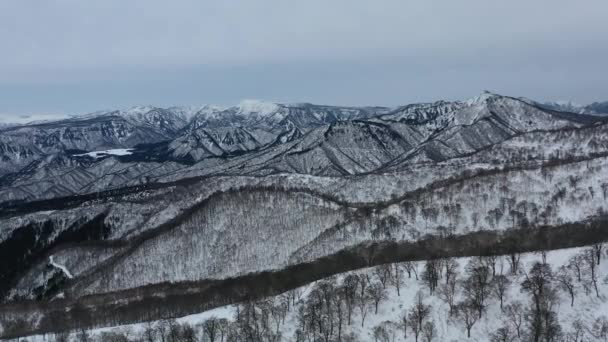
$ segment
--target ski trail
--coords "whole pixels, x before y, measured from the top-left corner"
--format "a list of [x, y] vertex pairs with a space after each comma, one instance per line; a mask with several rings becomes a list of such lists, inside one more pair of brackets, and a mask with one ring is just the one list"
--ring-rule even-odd
[[74, 278], [73, 277], [73, 276], [65, 266], [55, 263], [53, 259], [53, 256], [50, 256], [49, 259], [51, 265], [59, 269], [70, 279]]

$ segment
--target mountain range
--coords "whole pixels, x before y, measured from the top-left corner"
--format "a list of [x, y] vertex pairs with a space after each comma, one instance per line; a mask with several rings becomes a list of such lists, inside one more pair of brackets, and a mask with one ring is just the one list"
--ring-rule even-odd
[[[599, 104], [581, 111], [487, 92], [466, 101], [441, 101], [394, 107], [345, 107], [304, 104], [281, 104], [247, 101], [233, 107], [170, 108], [138, 107], [123, 111], [106, 111], [63, 120], [0, 128], [0, 280], [0, 317], [11, 318], [7, 310], [26, 314], [30, 331], [45, 331], [56, 305], [97, 309], [101, 298], [117, 305], [165, 296], [176, 288], [187, 287], [187, 293], [206, 293], [214, 282], [230, 288], [242, 277], [263, 276], [314, 264], [307, 281], [330, 274], [333, 258], [344, 258], [341, 271], [353, 269], [364, 260], [368, 266], [408, 256], [386, 249], [393, 244], [430, 243], [424, 251], [431, 253], [445, 235], [467, 242], [458, 249], [447, 250], [457, 256], [495, 239], [502, 248], [526, 228], [530, 235], [571, 233], [572, 240], [546, 240], [567, 248], [585, 242], [587, 230], [608, 211], [608, 121]], [[239, 291], [204, 302], [208, 306], [229, 303], [247, 294]], [[497, 235], [490, 240], [477, 241], [480, 234]]]

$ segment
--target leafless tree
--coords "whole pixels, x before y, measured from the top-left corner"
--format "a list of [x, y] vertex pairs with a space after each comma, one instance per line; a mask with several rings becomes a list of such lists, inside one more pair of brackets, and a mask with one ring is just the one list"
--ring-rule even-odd
[[585, 260], [584, 262], [584, 258], [582, 254], [576, 254], [570, 258], [568, 263], [568, 267], [574, 270], [576, 274], [578, 282], [582, 282], [582, 276]]
[[393, 273], [391, 278], [390, 279], [392, 285], [394, 285], [397, 291], [397, 295], [400, 296], [400, 291], [403, 281], [403, 267], [404, 266], [399, 263], [394, 263], [393, 266]]
[[453, 258], [446, 258], [443, 263], [444, 269], [445, 278], [445, 282], [446, 284], [450, 282], [453, 278], [455, 279], [458, 273], [459, 265], [459, 263]]
[[553, 273], [549, 264], [537, 262], [531, 267], [530, 271], [525, 274], [525, 279], [521, 285], [522, 291], [529, 293], [532, 297], [532, 304], [526, 313], [530, 337], [531, 341], [539, 342], [543, 336], [546, 341], [553, 341], [561, 332], [561, 328], [557, 319], [557, 315], [552, 308], [556, 302], [557, 296], [555, 291], [551, 285], [553, 278]]
[[584, 336], [585, 332], [587, 329], [584, 324], [580, 319], [577, 319], [572, 322], [571, 329], [567, 336], [568, 340], [568, 341], [577, 342], [583, 342], [584, 340]]
[[434, 290], [438, 287], [440, 267], [438, 259], [433, 259], [426, 261], [423, 273], [422, 278], [426, 285], [428, 286], [430, 294], [433, 295]]
[[156, 329], [158, 333], [158, 335], [161, 339], [161, 342], [166, 342], [166, 340], [169, 328], [169, 321], [165, 320], [159, 320], [156, 325]]
[[490, 340], [492, 342], [512, 342], [514, 341], [516, 337], [509, 326], [507, 325], [506, 325], [498, 329], [491, 335]]
[[442, 283], [439, 287], [438, 291], [438, 295], [442, 300], [448, 304], [449, 308], [449, 314], [452, 315], [454, 314], [456, 296], [457, 294], [457, 284], [456, 277], [453, 275], [447, 283]]
[[418, 280], [417, 263], [409, 261], [403, 263], [405, 269], [408, 274], [408, 278], [411, 278], [412, 273], [413, 274], [415, 275], [415, 279]]
[[602, 254], [604, 246], [604, 243], [597, 243], [592, 246], [592, 247], [595, 253], [597, 261], [597, 265], [600, 265]]
[[464, 283], [463, 289], [466, 300], [477, 309], [479, 317], [480, 319], [486, 306], [486, 300], [490, 293], [490, 269], [477, 260], [472, 259], [467, 266], [467, 270], [468, 276]]
[[342, 291], [344, 295], [344, 298], [346, 302], [347, 308], [348, 325], [352, 324], [351, 323], [351, 318], [353, 309], [355, 306], [357, 294], [357, 289], [359, 285], [359, 281], [360, 279], [358, 275], [354, 274], [348, 274], [344, 279], [342, 283]]
[[368, 286], [367, 291], [368, 296], [371, 298], [375, 306], [375, 314], [379, 313], [378, 312], [378, 309], [379, 303], [383, 300], [387, 298], [386, 294], [384, 289], [380, 283], [372, 283], [372, 284]]
[[359, 284], [360, 294], [361, 296], [365, 296], [367, 286], [369, 285], [371, 281], [369, 275], [366, 273], [362, 273], [360, 274], [359, 275]]
[[373, 331], [374, 339], [375, 342], [390, 342], [390, 340], [385, 328], [383, 325], [379, 325], [375, 327], [374, 327]]
[[523, 307], [522, 302], [516, 301], [512, 303], [505, 306], [505, 311], [507, 318], [514, 328], [516, 332], [518, 338], [522, 338], [522, 332], [523, 324], [525, 320]]
[[477, 305], [469, 300], [465, 300], [465, 301], [458, 304], [456, 312], [462, 323], [465, 327], [467, 332], [467, 337], [470, 338], [471, 336], [470, 332], [472, 328], [479, 318]]
[[153, 323], [149, 321], [145, 325], [144, 331], [143, 333], [144, 341], [147, 342], [155, 342], [156, 340], [157, 334], [157, 330], [154, 326]]
[[505, 295], [512, 281], [505, 275], [500, 274], [494, 276], [492, 280], [492, 289], [494, 293], [500, 301], [500, 309], [503, 310], [503, 303]]
[[590, 332], [595, 338], [599, 340], [608, 341], [608, 318], [605, 316], [601, 316], [596, 319], [593, 323]]
[[347, 315], [347, 306], [346, 301], [342, 293], [338, 293], [336, 296], [335, 305], [334, 303], [335, 308], [334, 312], [337, 319], [338, 330], [337, 337], [340, 342], [342, 338], [343, 324], [345, 319]]
[[203, 322], [202, 326], [204, 334], [205, 334], [210, 342], [215, 342], [217, 336], [219, 332], [219, 328], [218, 319], [214, 317], [211, 317], [204, 322]]
[[69, 332], [63, 331], [65, 332], [60, 332], [55, 334], [54, 337], [55, 342], [69, 342]]
[[515, 274], [519, 271], [520, 263], [521, 253], [517, 252], [512, 252], [509, 256], [509, 262], [511, 274]]
[[406, 311], [407, 312], [403, 312], [400, 318], [399, 327], [403, 332], [404, 335], [403, 336], [404, 340], [407, 339], [407, 335], [408, 319], [408, 312]]
[[357, 298], [357, 302], [356, 304], [359, 311], [359, 313], [361, 317], [361, 325], [363, 328], [365, 319], [369, 311], [370, 306], [371, 302], [371, 298], [366, 294]]
[[430, 306], [424, 304], [423, 300], [424, 298], [422, 292], [419, 291], [416, 296], [416, 301], [414, 305], [410, 310], [408, 317], [409, 325], [415, 337], [415, 341], [417, 342], [424, 325], [426, 321], [430, 314]]
[[575, 281], [573, 277], [570, 269], [565, 266], [561, 266], [556, 274], [555, 279], [558, 283], [558, 287], [569, 295], [571, 299], [571, 306], [575, 305], [574, 304], [576, 286], [575, 285]]
[[593, 286], [595, 290], [597, 298], [599, 296], [599, 292], [597, 283], [598, 279], [598, 269], [595, 255], [595, 251], [592, 247], [583, 251], [582, 253], [587, 276], [589, 277], [589, 281]]
[[389, 264], [384, 264], [374, 268], [374, 273], [382, 285], [383, 288], [386, 289], [386, 285], [389, 280], [390, 280], [391, 276], [391, 265]]
[[491, 256], [486, 256], [482, 258], [482, 263], [492, 270], [492, 276], [496, 276], [496, 267], [498, 262], [501, 257], [496, 255], [489, 255]]
[[76, 337], [78, 342], [87, 342], [91, 341], [91, 338], [87, 330], [83, 328], [81, 328]]
[[218, 320], [218, 331], [220, 335], [220, 342], [223, 342], [225, 338], [228, 334], [230, 330], [230, 322], [225, 318], [223, 318]]
[[423, 333], [424, 341], [427, 342], [432, 342], [434, 339], [436, 335], [436, 328], [434, 322], [430, 321], [429, 321], [424, 324], [423, 329]]

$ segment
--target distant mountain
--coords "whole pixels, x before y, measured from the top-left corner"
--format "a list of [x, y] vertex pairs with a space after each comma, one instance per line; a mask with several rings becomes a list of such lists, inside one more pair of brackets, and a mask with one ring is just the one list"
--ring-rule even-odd
[[[151, 182], [163, 182], [188, 177], [228, 174], [235, 175], [264, 175], [278, 173], [292, 173], [331, 176], [340, 176], [400, 169], [416, 163], [437, 162], [470, 154], [526, 132], [577, 127], [597, 121], [595, 117], [551, 110], [523, 100], [489, 93], [465, 101], [414, 104], [391, 109], [380, 107], [353, 108], [299, 104], [289, 105], [249, 101], [227, 108], [207, 106], [196, 109], [138, 107], [123, 111], [102, 112], [58, 122], [16, 127], [5, 130], [0, 141], [6, 141], [4, 158], [5, 176], [0, 178], [0, 201], [41, 198], [77, 194]], [[82, 152], [133, 147], [132, 153], [122, 156], [102, 155], [92, 159]]]
[[582, 114], [599, 115], [608, 115], [608, 101], [604, 102], [595, 102], [591, 104], [587, 105], [581, 105], [573, 103], [568, 101], [569, 102], [547, 102], [540, 104], [547, 108], [556, 110]]

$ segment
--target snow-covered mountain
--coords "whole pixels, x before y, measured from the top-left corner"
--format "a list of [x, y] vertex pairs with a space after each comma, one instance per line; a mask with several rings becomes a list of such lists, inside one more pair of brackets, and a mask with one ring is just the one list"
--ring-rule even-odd
[[582, 105], [574, 103], [570, 101], [560, 101], [556, 102], [547, 102], [540, 104], [547, 108], [556, 110], [582, 114], [601, 115], [608, 115], [608, 102], [595, 102], [591, 104], [586, 105]]
[[[0, 180], [0, 293], [6, 304], [0, 307], [0, 329], [6, 329], [6, 312], [20, 312], [37, 320], [23, 323], [32, 330], [47, 331], [52, 319], [75, 320], [64, 307], [100, 310], [102, 304], [145, 308], [150, 299], [200, 293], [179, 313], [187, 313], [239, 300], [262, 290], [243, 287], [272, 282], [265, 293], [292, 288], [335, 273], [386, 262], [416, 260], [441, 252], [460, 257], [488, 249], [529, 251], [541, 248], [572, 247], [608, 239], [605, 223], [608, 201], [608, 123], [604, 117], [548, 109], [529, 100], [485, 93], [469, 100], [408, 105], [391, 109], [379, 107], [356, 108], [246, 101], [234, 107], [169, 108], [136, 107], [126, 111], [106, 112], [55, 122], [6, 128], [2, 132], [4, 174]], [[97, 317], [95, 325], [109, 324], [105, 317]], [[30, 299], [43, 304], [26, 305]]]
[[[580, 127], [600, 119], [594, 117], [551, 111], [518, 99], [485, 93], [468, 101], [408, 105], [391, 110], [377, 107], [359, 108], [321, 106], [306, 104], [281, 105], [247, 101], [235, 107], [225, 108], [206, 106], [188, 115], [161, 109], [138, 108], [109, 116], [128, 125], [140, 121], [136, 129], [153, 133], [148, 140], [135, 138], [142, 136], [136, 133], [121, 139], [110, 136], [105, 144], [84, 144], [81, 139], [61, 141], [46, 148], [47, 152], [25, 140], [21, 146], [29, 146], [31, 154], [26, 158], [7, 153], [5, 164], [17, 170], [1, 177], [0, 201], [29, 200], [79, 194], [150, 182], [164, 182], [189, 177], [225, 174], [240, 175], [264, 175], [278, 173], [292, 173], [331, 176], [339, 176], [398, 169], [414, 163], [435, 162], [470, 154], [523, 133], [538, 130], [557, 130], [567, 127]], [[105, 150], [115, 148], [135, 148], [127, 157], [106, 155], [107, 159], [84, 160], [85, 152], [74, 153], [59, 146], [88, 151]], [[78, 159], [62, 167], [48, 164], [44, 160], [64, 157]], [[98, 176], [112, 181], [92, 182]], [[167, 125], [159, 118], [172, 118]], [[88, 120], [107, 118], [106, 114]], [[41, 134], [49, 135], [48, 130], [40, 130]], [[62, 127], [67, 127], [72, 122], [65, 122]], [[70, 166], [80, 163], [82, 167]]]

